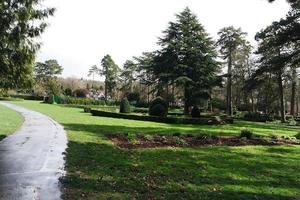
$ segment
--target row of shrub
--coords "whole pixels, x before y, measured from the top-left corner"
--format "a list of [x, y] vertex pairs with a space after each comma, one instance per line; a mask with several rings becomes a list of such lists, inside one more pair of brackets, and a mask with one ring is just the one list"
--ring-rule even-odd
[[43, 96], [29, 95], [23, 94], [25, 95], [21, 94], [17, 94], [15, 95], [10, 95], [11, 98], [19, 99], [30, 100], [43, 101], [44, 99], [44, 97]]
[[263, 122], [272, 121], [274, 120], [274, 116], [266, 114], [262, 114], [257, 112], [247, 112], [243, 117], [244, 120], [258, 122]]
[[146, 121], [157, 122], [175, 124], [197, 124], [208, 125], [229, 123], [233, 123], [233, 119], [231, 118], [226, 118], [222, 119], [217, 117], [204, 118], [183, 118], [169, 117], [149, 116], [144, 115], [140, 116], [140, 115], [127, 114], [119, 113], [108, 112], [92, 109], [88, 109], [87, 107], [86, 112], [90, 111], [91, 112], [93, 116], [97, 116], [106, 117], [117, 118], [128, 119]]
[[74, 105], [91, 105], [108, 106], [116, 106], [117, 104], [117, 103], [112, 101], [98, 100], [87, 98], [80, 98], [64, 96], [60, 96], [48, 95], [50, 96], [46, 97], [44, 101], [47, 103], [54, 104], [52, 103], [63, 104], [69, 105], [67, 104]]

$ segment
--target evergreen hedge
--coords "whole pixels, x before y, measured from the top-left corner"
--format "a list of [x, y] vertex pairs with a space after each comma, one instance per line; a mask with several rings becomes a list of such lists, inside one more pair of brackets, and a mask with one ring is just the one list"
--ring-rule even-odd
[[119, 113], [107, 112], [93, 109], [92, 108], [90, 112], [91, 112], [93, 116], [97, 116], [115, 118], [127, 119], [136, 120], [146, 121], [157, 122], [175, 124], [189, 124], [210, 125], [215, 125], [229, 123], [233, 123], [233, 119], [231, 118], [224, 118], [220, 120], [216, 117], [211, 117], [191, 118], [186, 118], [168, 117], [148, 116], [144, 116], [129, 114], [125, 114]]

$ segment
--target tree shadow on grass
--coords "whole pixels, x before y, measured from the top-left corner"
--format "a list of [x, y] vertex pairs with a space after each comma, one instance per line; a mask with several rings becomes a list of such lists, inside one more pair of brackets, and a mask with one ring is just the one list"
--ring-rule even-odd
[[268, 152], [268, 148], [261, 147], [252, 152], [250, 148], [236, 148], [222, 147], [191, 149], [192, 148], [169, 148], [134, 150], [122, 150], [112, 145], [95, 143], [82, 143], [70, 141], [68, 145], [67, 156], [67, 167], [68, 175], [65, 181], [67, 199], [80, 199], [77, 194], [86, 194], [82, 199], [108, 199], [110, 198], [123, 199], [228, 199], [232, 200], [239, 199], [275, 199], [273, 200], [295, 199], [290, 194], [295, 197], [300, 194], [299, 163], [297, 158], [295, 161], [295, 153], [299, 159], [300, 149], [295, 147], [292, 152], [283, 157], [277, 157], [272, 153]]
[[205, 129], [201, 129], [198, 127], [189, 127], [185, 126], [181, 127], [177, 125], [171, 125], [171, 124], [166, 127], [159, 126], [155, 127], [145, 127], [147, 126], [134, 127], [123, 125], [108, 125], [86, 124], [79, 124], [73, 123], [75, 124], [62, 124], [65, 128], [66, 130], [79, 131], [83, 131], [88, 132], [93, 134], [122, 133], [134, 133], [155, 134], [166, 134], [166, 135], [170, 134], [170, 135], [175, 133], [192, 134], [201, 134], [226, 135], [237, 135], [231, 132], [221, 131], [220, 127], [212, 127], [216, 129], [207, 130]]

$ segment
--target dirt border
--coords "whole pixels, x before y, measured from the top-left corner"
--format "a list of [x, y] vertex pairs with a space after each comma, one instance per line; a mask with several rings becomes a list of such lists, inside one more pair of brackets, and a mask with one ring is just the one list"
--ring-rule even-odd
[[265, 146], [288, 145], [300, 145], [300, 141], [296, 141], [282, 138], [260, 138], [258, 137], [249, 139], [245, 138], [230, 136], [221, 136], [217, 137], [213, 136], [207, 136], [203, 135], [199, 136], [157, 136], [159, 135], [151, 136], [138, 135], [133, 139], [129, 139], [126, 135], [120, 134], [112, 134], [106, 136], [117, 146], [124, 149], [140, 149], [147, 148], [170, 147], [190, 147], [194, 148], [198, 147], [229, 146]]

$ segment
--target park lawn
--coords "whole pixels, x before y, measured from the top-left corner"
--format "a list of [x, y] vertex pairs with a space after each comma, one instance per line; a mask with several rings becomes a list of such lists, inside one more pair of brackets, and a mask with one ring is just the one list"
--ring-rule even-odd
[[68, 134], [67, 164], [66, 162], [67, 176], [64, 180], [65, 192], [65, 199], [182, 199], [226, 199], [230, 200], [239, 199], [298, 199], [300, 195], [300, 146], [265, 146], [182, 148], [167, 148], [124, 150], [115, 146], [105, 137], [105, 133], [133, 133], [156, 134], [160, 133], [169, 134], [176, 132], [197, 134], [206, 132], [217, 135], [238, 135], [241, 128], [246, 127], [252, 130], [257, 134], [266, 136], [274, 134], [292, 136], [297, 133], [297, 129], [277, 125], [247, 122], [238, 122], [232, 125], [218, 126], [173, 125], [158, 123], [98, 117], [94, 117], [82, 112], [82, 109], [72, 108], [66, 108], [54, 105], [49, 105], [31, 101], [14, 102], [22, 106], [38, 111], [50, 116], [64, 126]]
[[17, 112], [10, 109], [2, 105], [0, 105], [0, 141], [6, 137], [8, 135], [13, 133], [21, 126], [23, 122], [23, 118], [22, 115]]

